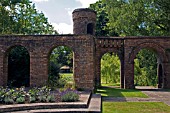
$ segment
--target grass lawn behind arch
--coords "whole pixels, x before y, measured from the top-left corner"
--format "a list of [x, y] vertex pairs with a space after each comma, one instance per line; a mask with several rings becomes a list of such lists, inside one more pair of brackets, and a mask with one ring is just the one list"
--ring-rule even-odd
[[161, 102], [103, 102], [102, 105], [102, 113], [170, 113], [170, 107], [167, 105]]
[[140, 91], [136, 89], [122, 89], [118, 86], [120, 86], [120, 84], [112, 84], [114, 85], [110, 84], [102, 84], [102, 87], [97, 89], [96, 92], [97, 94], [101, 94], [101, 96], [107, 97], [105, 96], [112, 97], [136, 97], [143, 98], [147, 98], [149, 97]]

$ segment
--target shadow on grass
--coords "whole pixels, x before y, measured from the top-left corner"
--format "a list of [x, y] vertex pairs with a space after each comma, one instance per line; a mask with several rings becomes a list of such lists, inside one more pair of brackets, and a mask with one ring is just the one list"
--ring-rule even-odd
[[135, 89], [123, 89], [111, 87], [106, 86], [102, 86], [102, 87], [97, 89], [96, 93], [99, 94], [100, 94], [104, 97], [137, 97], [142, 98], [146, 98], [149, 97], [140, 91]]

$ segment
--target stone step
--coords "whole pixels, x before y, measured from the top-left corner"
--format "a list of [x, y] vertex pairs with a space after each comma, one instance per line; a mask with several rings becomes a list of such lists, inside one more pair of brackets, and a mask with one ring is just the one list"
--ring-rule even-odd
[[97, 94], [93, 94], [90, 101], [89, 106], [88, 108], [65, 108], [49, 109], [45, 109], [29, 110], [21, 111], [11, 112], [7, 112], [10, 113], [101, 113], [101, 103], [102, 105], [101, 100], [101, 96]]
[[1, 105], [0, 108], [0, 112], [4, 112], [19, 111], [29, 110], [40, 109], [54, 109], [58, 108], [56, 109], [61, 108], [59, 109], [64, 108], [62, 109], [69, 108], [74, 109], [74, 108], [78, 109], [77, 108], [81, 109], [79, 108], [88, 108], [89, 106], [90, 101], [92, 93], [91, 95], [91, 92], [82, 92], [80, 96], [80, 101], [76, 102], [67, 102], [51, 103], [37, 103], [25, 104], [21, 104], [5, 105]]

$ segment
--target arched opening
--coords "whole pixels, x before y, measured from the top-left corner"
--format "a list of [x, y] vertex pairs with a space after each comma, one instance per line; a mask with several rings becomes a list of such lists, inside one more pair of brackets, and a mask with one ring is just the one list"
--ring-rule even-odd
[[[162, 70], [163, 70], [161, 64], [160, 66], [156, 66], [159, 64], [157, 63], [162, 61], [161, 60], [157, 53], [154, 50], [150, 49], [144, 49], [140, 50], [136, 56], [136, 59], [134, 59], [135, 64], [134, 65], [134, 86], [135, 84], [136, 88], [140, 88], [137, 86], [150, 86], [148, 87], [144, 87], [148, 89], [154, 88], [158, 88], [159, 84], [162, 84], [162, 73], [163, 73]], [[158, 83], [159, 80], [161, 83]], [[160, 78], [161, 80], [158, 79]]]
[[87, 34], [89, 34], [93, 35], [94, 30], [93, 32], [94, 28], [94, 27], [93, 23], [89, 23], [88, 25], [87, 23]]
[[14, 46], [16, 47], [12, 47], [7, 53], [8, 70], [7, 85], [10, 87], [20, 87], [22, 86], [29, 87], [30, 83], [30, 58], [29, 53], [25, 47], [21, 46]]
[[120, 60], [118, 56], [116, 54], [112, 53], [106, 53], [102, 56], [101, 61], [101, 72], [100, 70], [101, 74], [100, 76], [101, 80], [101, 86], [113, 86], [120, 87]]
[[59, 46], [57, 47], [52, 50], [51, 51], [49, 55], [49, 59], [48, 74], [49, 75], [48, 78], [48, 85], [53, 89], [67, 87], [74, 87], [74, 79], [73, 74], [74, 76], [73, 72], [74, 74], [73, 67], [73, 58], [74, 54], [71, 48], [64, 46]]

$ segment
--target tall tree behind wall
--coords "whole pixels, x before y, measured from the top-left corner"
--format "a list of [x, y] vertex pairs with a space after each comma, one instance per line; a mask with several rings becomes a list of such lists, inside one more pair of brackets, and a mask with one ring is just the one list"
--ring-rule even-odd
[[170, 1], [168, 0], [163, 0], [165, 2], [162, 2], [162, 0], [104, 0], [103, 1], [104, 4], [105, 2], [107, 11], [109, 11], [108, 15], [109, 19], [109, 23], [107, 24], [110, 29], [114, 29], [120, 36], [165, 36], [170, 35]]
[[[168, 0], [99, 0], [99, 1], [95, 3], [90, 5], [90, 8], [94, 9], [97, 13], [97, 25], [96, 32], [98, 36], [103, 36], [102, 29], [106, 34], [103, 35], [111, 36], [170, 36], [170, 1]], [[136, 58], [138, 59], [139, 63], [135, 63], [135, 74], [137, 74], [137, 70], [143, 70], [142, 72], [147, 74], [142, 74], [146, 76], [149, 74], [149, 78], [153, 79], [153, 78], [157, 79], [155, 77], [157, 72], [155, 67], [157, 67], [155, 55], [147, 50], [141, 50], [137, 56]], [[149, 62], [150, 65], [144, 65], [142, 64], [148, 60], [147, 56], [150, 56], [150, 60], [155, 62]], [[140, 85], [148, 85], [146, 82], [145, 83], [137, 84]], [[155, 85], [157, 84], [155, 80], [152, 80], [155, 82], [150, 84]], [[138, 72], [139, 76], [140, 72]]]
[[[48, 20], [42, 12], [38, 12], [35, 7], [35, 4], [32, 4], [30, 0], [1, 0], [0, 3], [0, 35], [11, 34], [30, 35], [50, 34], [58, 34], [57, 31], [55, 31], [53, 27], [48, 21]], [[23, 85], [25, 86], [29, 86], [29, 54], [26, 49], [23, 49], [23, 47], [19, 47], [17, 46], [10, 51], [8, 58], [9, 69], [8, 70], [8, 85], [11, 86], [19, 87]], [[23, 63], [24, 61], [24, 65]], [[22, 84], [21, 82], [22, 80]]]
[[1, 0], [0, 3], [0, 34], [57, 34], [57, 30], [56, 32], [53, 27], [48, 21], [48, 20], [42, 12], [41, 13], [36, 10], [35, 5], [36, 4], [32, 4], [30, 0]]
[[91, 4], [90, 5], [89, 9], [90, 8], [96, 11], [97, 13], [96, 29], [96, 36], [118, 36], [118, 32], [117, 34], [114, 30], [110, 30], [108, 26], [109, 22], [109, 17], [108, 15], [109, 13], [106, 8], [106, 4], [103, 2], [99, 0], [100, 1], [95, 2], [97, 3]]

